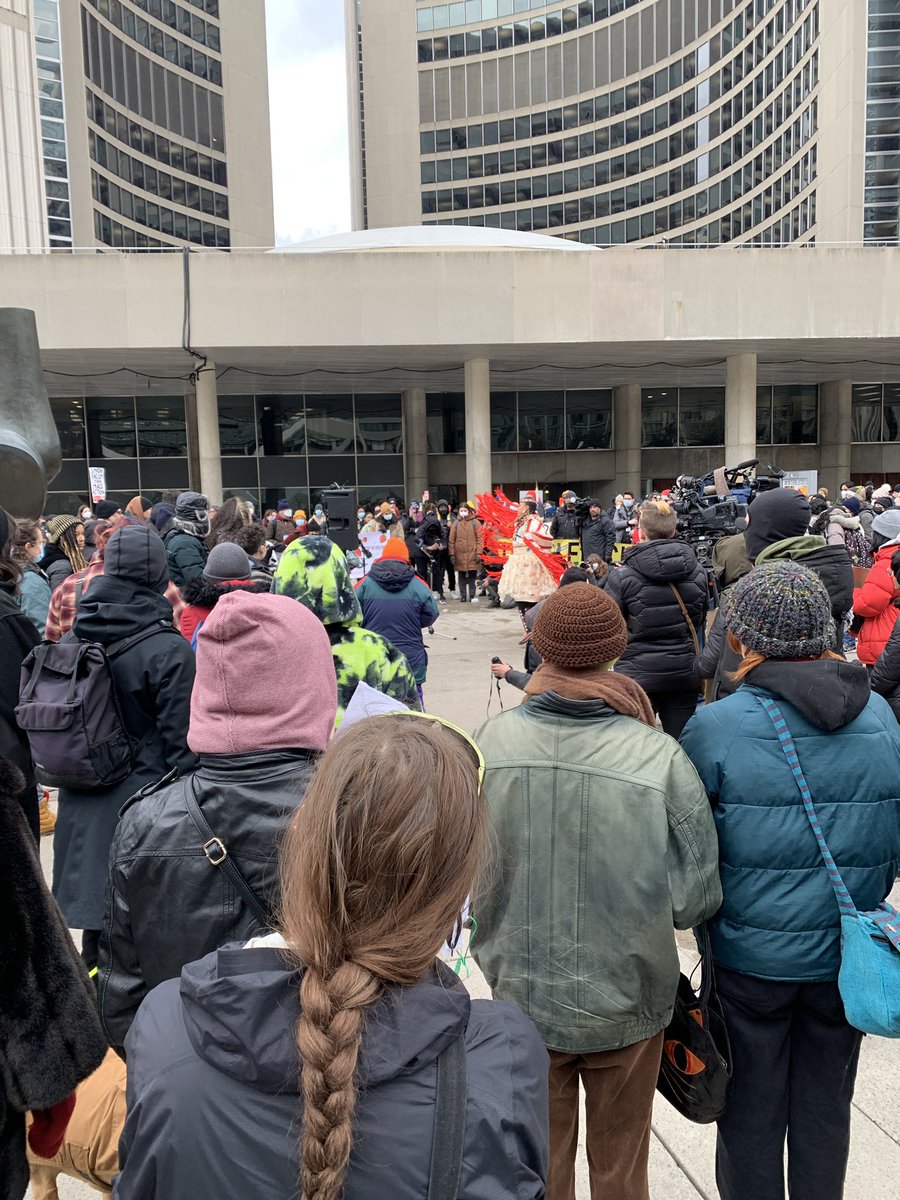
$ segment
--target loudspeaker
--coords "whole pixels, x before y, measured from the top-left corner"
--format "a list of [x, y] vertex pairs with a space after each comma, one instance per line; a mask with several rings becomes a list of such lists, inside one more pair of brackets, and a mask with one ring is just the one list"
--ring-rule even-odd
[[345, 552], [356, 550], [359, 544], [356, 515], [357, 505], [355, 492], [349, 489], [334, 488], [322, 492], [321, 496], [328, 520], [327, 536]]

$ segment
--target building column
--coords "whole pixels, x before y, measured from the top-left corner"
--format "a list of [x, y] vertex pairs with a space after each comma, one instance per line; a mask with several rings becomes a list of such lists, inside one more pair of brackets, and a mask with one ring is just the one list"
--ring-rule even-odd
[[847, 379], [823, 383], [819, 388], [819, 432], [820, 450], [818, 484], [827, 487], [831, 499], [837, 498], [840, 483], [850, 478], [851, 459], [852, 409], [852, 381]]
[[757, 356], [754, 352], [728, 357], [726, 362], [725, 417], [725, 464], [730, 467], [756, 457], [756, 418]]
[[478, 494], [492, 494], [491, 438], [490, 433], [490, 364], [488, 359], [471, 359], [464, 364], [466, 461], [466, 499], [475, 504]]
[[221, 459], [217, 399], [216, 367], [210, 360], [198, 370], [196, 382], [196, 401], [200, 479], [200, 489], [214, 506], [221, 505], [223, 499]]
[[414, 388], [403, 392], [401, 397], [404, 438], [404, 457], [407, 506], [411, 499], [421, 498], [428, 485], [427, 434], [426, 396], [424, 388]]
[[613, 443], [615, 455], [615, 477], [613, 481], [613, 494], [607, 499], [611, 502], [614, 496], [627, 490], [637, 495], [641, 495], [641, 447], [642, 431], [641, 408], [641, 387], [637, 384], [629, 384], [613, 388]]

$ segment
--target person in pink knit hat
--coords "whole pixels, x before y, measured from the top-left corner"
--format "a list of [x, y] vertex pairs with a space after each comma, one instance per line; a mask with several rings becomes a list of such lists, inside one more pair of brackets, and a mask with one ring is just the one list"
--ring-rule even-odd
[[[170, 776], [135, 796], [123, 809], [110, 855], [110, 879], [100, 951], [99, 996], [102, 1022], [112, 1047], [121, 1048], [142, 999], [157, 984], [180, 975], [183, 966], [230, 942], [243, 942], [268, 926], [279, 902], [277, 849], [293, 813], [302, 801], [317, 758], [329, 743], [337, 709], [337, 682], [328, 633], [313, 613], [290, 597], [235, 591], [221, 597], [198, 633], [197, 672], [191, 699], [188, 745], [199, 757], [198, 769], [178, 779]], [[291, 668], [285, 669], [285, 653], [290, 652]]]

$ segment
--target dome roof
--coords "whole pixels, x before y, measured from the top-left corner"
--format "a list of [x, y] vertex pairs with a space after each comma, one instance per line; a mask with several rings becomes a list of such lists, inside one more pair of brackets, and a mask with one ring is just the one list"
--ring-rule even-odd
[[276, 248], [277, 253], [333, 252], [369, 250], [416, 250], [529, 249], [566, 252], [591, 250], [593, 247], [559, 237], [541, 234], [467, 226], [438, 225], [381, 228], [336, 234]]

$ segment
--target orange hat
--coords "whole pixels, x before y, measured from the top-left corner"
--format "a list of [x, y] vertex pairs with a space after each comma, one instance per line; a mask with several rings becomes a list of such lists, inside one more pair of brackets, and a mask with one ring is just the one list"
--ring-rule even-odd
[[409, 563], [410, 559], [408, 549], [404, 540], [398, 537], [392, 537], [387, 540], [380, 558], [400, 561]]

